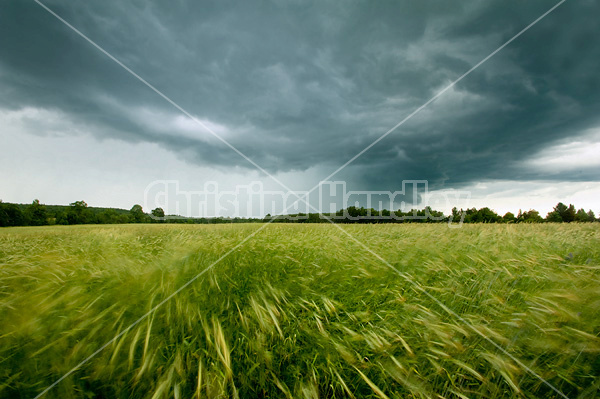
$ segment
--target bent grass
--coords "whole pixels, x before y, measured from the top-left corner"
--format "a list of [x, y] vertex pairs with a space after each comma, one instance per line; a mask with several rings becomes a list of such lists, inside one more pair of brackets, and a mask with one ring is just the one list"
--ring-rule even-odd
[[[347, 240], [333, 225], [269, 225], [162, 307], [127, 332], [45, 395], [49, 398], [112, 397], [135, 398], [291, 397], [468, 398], [556, 397], [553, 391], [452, 316], [360, 247]], [[0, 398], [35, 396], [254, 231], [258, 225], [204, 226], [141, 225], [10, 228], [0, 230]], [[568, 396], [594, 397], [598, 395], [600, 364], [600, 228], [596, 225], [466, 225], [454, 231], [439, 225], [352, 225], [343, 227], [484, 334]]]

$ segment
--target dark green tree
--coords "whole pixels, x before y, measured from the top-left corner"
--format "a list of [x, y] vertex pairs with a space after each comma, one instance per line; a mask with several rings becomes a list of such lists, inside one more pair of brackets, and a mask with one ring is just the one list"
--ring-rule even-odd
[[562, 223], [562, 217], [561, 217], [559, 212], [555, 210], [549, 212], [546, 217], [546, 221], [556, 223]]
[[564, 221], [568, 223], [569, 223], [575, 220], [576, 211], [574, 205], [570, 204], [566, 211], [561, 215]]
[[[575, 220], [575, 216], [576, 212], [575, 208], [571, 203], [568, 207], [561, 202], [559, 202], [554, 208], [553, 212], [550, 213], [556, 212], [559, 215], [562, 222], [570, 223]], [[554, 214], [552, 217], [554, 220], [556, 217]]]
[[518, 223], [522, 222], [527, 223], [538, 223], [543, 222], [543, 218], [539, 215], [539, 212], [533, 209], [530, 209], [529, 211], [522, 213], [520, 211], [520, 214], [517, 220]]
[[452, 221], [455, 222], [460, 222], [461, 217], [463, 212], [462, 213], [462, 208], [460, 211], [455, 207], [453, 207], [451, 213], [452, 213], [451, 218]]
[[66, 220], [67, 224], [79, 224], [94, 223], [94, 217], [92, 213], [88, 208], [88, 204], [82, 200], [80, 201], [75, 201], [69, 205], [69, 209], [66, 213]]
[[516, 218], [514, 214], [510, 212], [508, 212], [502, 217], [502, 221], [505, 223], [512, 223], [516, 221]]
[[308, 223], [317, 223], [321, 222], [320, 217], [321, 216], [317, 213], [309, 213], [308, 217], [306, 221]]
[[425, 215], [427, 219], [424, 221], [428, 223], [433, 223], [441, 221], [445, 218], [443, 212], [434, 210], [429, 206], [426, 206], [424, 210]]
[[[98, 223], [103, 224], [113, 224], [122, 223], [121, 220], [120, 216], [115, 209], [108, 209], [98, 214], [97, 217]], [[128, 220], [127, 215], [125, 215], [126, 217], [126, 221]]]
[[594, 220], [590, 220], [590, 219], [587, 212], [582, 208], [576, 212], [574, 220], [577, 222], [590, 222]]
[[34, 226], [39, 226], [48, 224], [48, 217], [45, 205], [40, 204], [39, 200], [36, 199], [26, 208], [25, 215], [29, 223], [27, 224]]
[[25, 225], [26, 220], [24, 215], [20, 208], [17, 205], [9, 203], [4, 203], [0, 201], [0, 227], [17, 226], [21, 226]]
[[154, 218], [160, 220], [158, 221], [163, 221], [165, 214], [164, 210], [162, 208], [158, 207], [151, 211], [152, 215]]
[[488, 207], [484, 207], [475, 212], [471, 216], [470, 221], [477, 223], [496, 223], [501, 221], [501, 217], [489, 208]]
[[8, 215], [5, 210], [5, 205], [0, 199], [0, 227], [4, 227], [9, 225], [9, 220]]
[[68, 225], [68, 219], [67, 214], [68, 216], [68, 210], [67, 212], [63, 211], [59, 211], [55, 213], [55, 224], [62, 225]]
[[135, 204], [130, 210], [130, 216], [132, 220], [133, 223], [142, 223], [147, 222], [147, 215], [145, 214], [141, 205]]

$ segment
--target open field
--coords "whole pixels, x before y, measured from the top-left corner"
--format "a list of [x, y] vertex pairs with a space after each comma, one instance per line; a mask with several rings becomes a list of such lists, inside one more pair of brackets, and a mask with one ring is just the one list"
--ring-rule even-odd
[[[462, 398], [559, 397], [557, 393], [483, 337], [487, 337], [570, 398], [599, 396], [600, 375], [600, 224], [466, 225], [459, 229], [448, 229], [446, 225], [341, 225], [400, 271], [400, 275], [344, 235], [333, 225], [270, 225], [231, 254], [45, 394], [46, 398], [275, 397], [403, 397]], [[124, 225], [0, 229], [0, 398], [34, 397], [249, 235], [260, 225], [173, 226], [163, 225]], [[432, 296], [463, 318], [448, 313]]]

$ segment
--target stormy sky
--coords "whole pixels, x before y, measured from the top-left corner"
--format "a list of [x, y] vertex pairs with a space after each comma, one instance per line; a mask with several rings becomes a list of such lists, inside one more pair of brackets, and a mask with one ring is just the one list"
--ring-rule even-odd
[[[45, 5], [222, 138], [293, 190], [307, 191], [556, 4], [548, 1], [448, 1], [314, 2], [96, 1], [74, 2], [46, 0]], [[329, 180], [344, 180], [352, 190], [400, 190], [405, 179], [428, 180], [430, 190], [471, 190], [473, 206], [490, 206], [501, 211], [535, 208], [545, 213], [559, 200], [600, 211], [600, 28], [600, 2], [568, 0]], [[90, 205], [126, 207], [142, 202], [145, 188], [155, 180], [177, 180], [185, 190], [200, 190], [206, 181], [217, 181], [224, 188], [259, 180], [272, 189], [280, 188], [264, 174], [34, 1], [1, 1], [0, 6], [0, 199], [11, 202], [28, 202], [37, 197], [43, 202], [65, 204], [84, 198]]]

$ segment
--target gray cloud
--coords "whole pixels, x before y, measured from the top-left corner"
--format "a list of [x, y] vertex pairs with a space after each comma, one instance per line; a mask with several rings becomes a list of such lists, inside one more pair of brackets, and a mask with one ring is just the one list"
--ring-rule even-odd
[[[443, 2], [361, 2], [300, 4], [293, 2], [229, 3], [178, 2], [170, 3], [77, 2], [48, 1], [47, 5], [199, 119], [218, 127], [230, 142], [270, 172], [301, 171], [317, 165], [334, 170], [549, 8], [546, 1], [466, 3], [459, 6]], [[494, 179], [568, 181], [598, 180], [598, 165], [550, 173], [525, 161], [548, 148], [578, 137], [599, 124], [600, 106], [600, 48], [594, 40], [600, 33], [596, 19], [600, 9], [598, 2], [570, 2], [567, 2], [338, 175], [362, 189], [395, 189], [403, 179], [429, 179], [433, 188], [464, 186], [477, 181]], [[194, 125], [183, 122], [178, 111], [32, 1], [0, 4], [0, 108], [16, 110], [27, 106], [59, 111], [82, 130], [101, 138], [117, 138], [128, 142], [154, 142], [197, 165], [254, 167]], [[41, 125], [34, 133], [49, 134]]]

